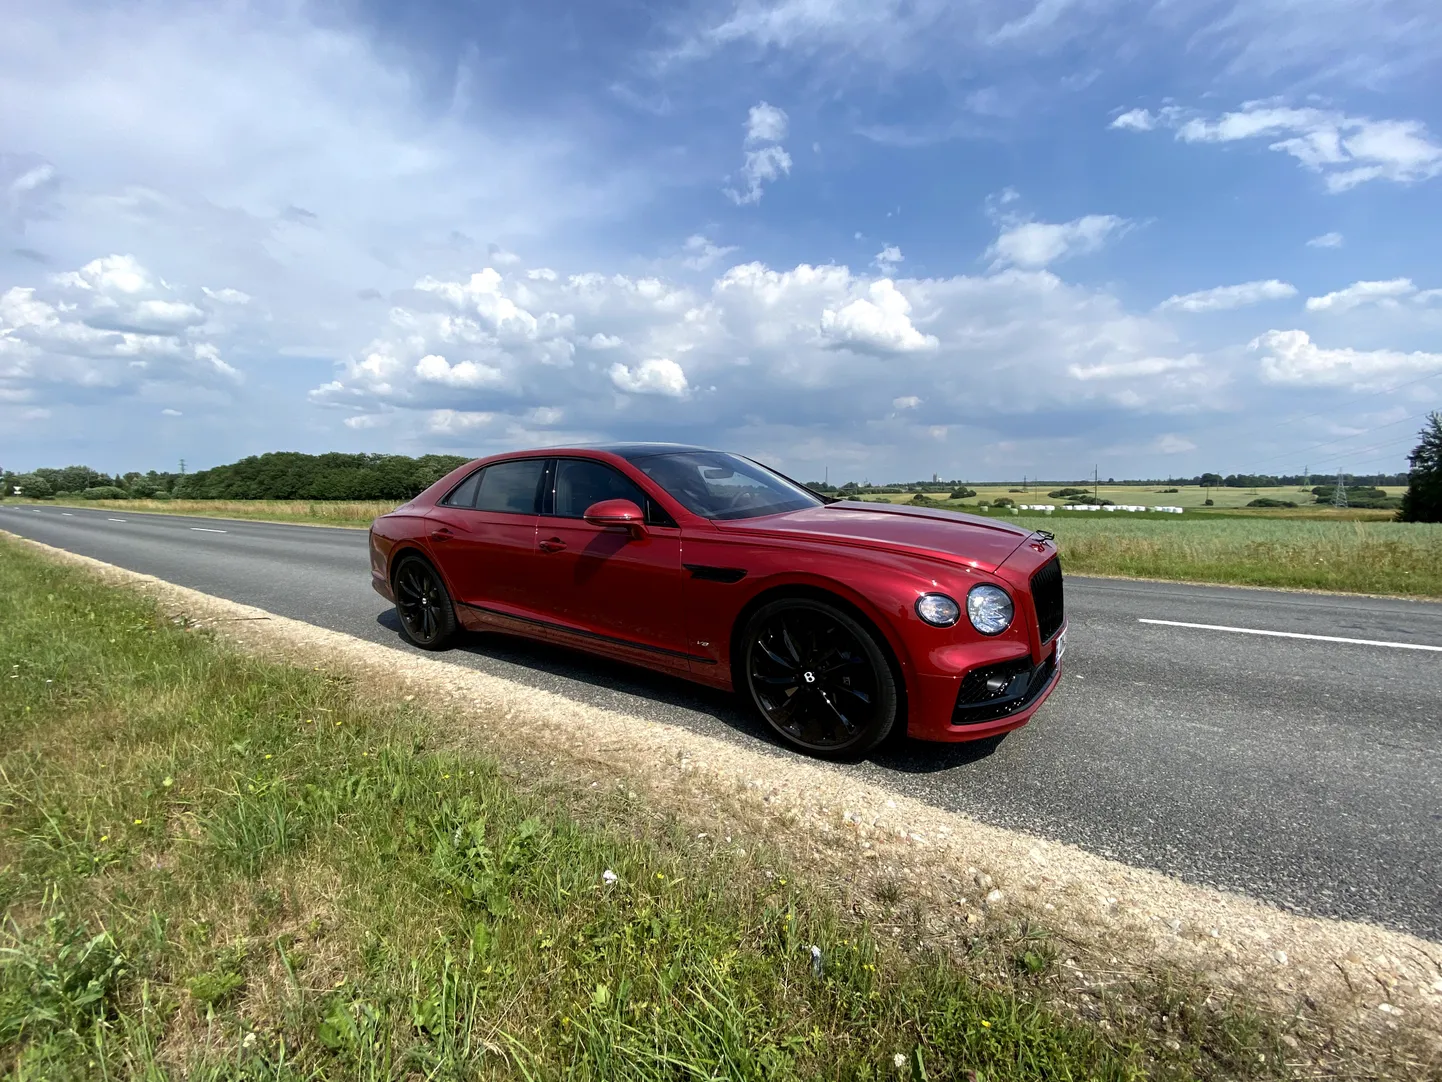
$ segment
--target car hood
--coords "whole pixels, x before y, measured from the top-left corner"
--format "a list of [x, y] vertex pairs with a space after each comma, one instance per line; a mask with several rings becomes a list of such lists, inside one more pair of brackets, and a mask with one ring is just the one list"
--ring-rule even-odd
[[820, 507], [751, 519], [719, 521], [714, 524], [724, 532], [793, 539], [810, 539], [844, 545], [911, 551], [916, 554], [995, 571], [1033, 532], [1024, 528], [988, 518], [939, 509], [864, 502], [842, 501]]

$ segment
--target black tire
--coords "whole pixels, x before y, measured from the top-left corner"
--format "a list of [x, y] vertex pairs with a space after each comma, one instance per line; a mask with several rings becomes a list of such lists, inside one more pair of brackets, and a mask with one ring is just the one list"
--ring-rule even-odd
[[783, 598], [764, 605], [750, 617], [740, 641], [740, 684], [766, 723], [790, 744], [822, 759], [855, 759], [865, 755], [888, 737], [899, 715], [900, 698], [893, 669], [874, 633], [851, 615], [825, 602], [806, 598]]
[[397, 614], [405, 638], [417, 647], [428, 650], [441, 650], [450, 646], [458, 633], [458, 623], [449, 594], [439, 574], [427, 560], [419, 556], [405, 556], [397, 566], [393, 578]]

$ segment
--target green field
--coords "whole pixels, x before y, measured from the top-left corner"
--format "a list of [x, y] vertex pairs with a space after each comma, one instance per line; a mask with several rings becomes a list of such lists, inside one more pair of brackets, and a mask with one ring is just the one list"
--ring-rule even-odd
[[[0, 543], [0, 912], [0, 1069], [19, 1079], [705, 1079], [1230, 1079], [1286, 1076], [1283, 1032], [1230, 998], [1223, 1004], [1172, 980], [1138, 976], [1115, 984], [1081, 1016], [1068, 1006], [1056, 942], [1040, 927], [988, 925], [956, 956], [884, 937], [752, 843], [748, 855], [710, 840], [612, 783], [595, 789], [555, 768], [528, 775], [489, 758], [445, 749], [443, 724], [402, 703], [357, 696], [344, 678], [245, 657], [163, 616], [149, 602], [52, 563], [13, 541]], [[915, 920], [880, 896], [867, 905], [898, 928]]]

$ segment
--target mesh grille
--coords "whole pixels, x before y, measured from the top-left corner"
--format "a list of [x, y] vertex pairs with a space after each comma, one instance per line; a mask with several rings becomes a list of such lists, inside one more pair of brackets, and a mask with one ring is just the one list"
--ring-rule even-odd
[[1037, 615], [1041, 642], [1046, 643], [1058, 632], [1064, 621], [1063, 578], [1059, 558], [1054, 558], [1037, 570], [1031, 578], [1031, 592]]
[[[1035, 669], [1030, 668], [1030, 658], [1023, 658], [973, 671], [964, 677], [953, 715], [953, 725], [966, 725], [998, 719], [1020, 711], [1031, 705], [1047, 686], [1055, 670], [1054, 654]], [[1020, 685], [995, 693], [986, 691], [985, 683], [988, 678], [998, 676], [1010, 678], [1019, 675], [1024, 677]]]

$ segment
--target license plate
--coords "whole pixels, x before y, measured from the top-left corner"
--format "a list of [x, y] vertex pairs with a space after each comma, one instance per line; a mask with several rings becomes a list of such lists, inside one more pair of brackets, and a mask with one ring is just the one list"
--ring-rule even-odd
[[1057, 640], [1055, 654], [1055, 659], [1057, 663], [1061, 662], [1067, 647], [1067, 632], [1064, 628], [1059, 634]]

